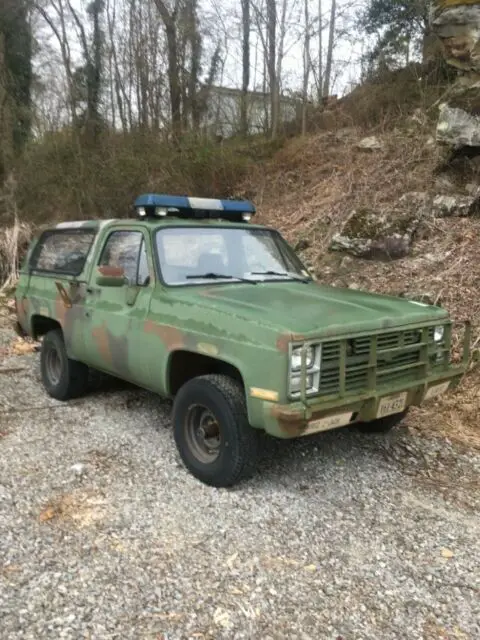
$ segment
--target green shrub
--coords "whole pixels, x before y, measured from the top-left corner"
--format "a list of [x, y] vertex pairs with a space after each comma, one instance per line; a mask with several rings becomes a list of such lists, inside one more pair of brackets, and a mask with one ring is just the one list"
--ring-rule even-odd
[[[18, 165], [16, 173], [18, 183], [17, 200], [21, 218], [39, 224], [58, 219], [85, 219], [101, 217], [125, 217], [131, 213], [133, 200], [141, 193], [152, 191], [183, 195], [187, 194], [208, 197], [232, 197], [236, 188], [252, 169], [253, 158], [239, 143], [219, 143], [197, 138], [187, 139], [175, 146], [153, 135], [105, 133], [94, 148], [83, 146], [71, 132], [67, 131], [49, 135], [29, 146]], [[276, 147], [265, 144], [266, 154], [272, 154]]]

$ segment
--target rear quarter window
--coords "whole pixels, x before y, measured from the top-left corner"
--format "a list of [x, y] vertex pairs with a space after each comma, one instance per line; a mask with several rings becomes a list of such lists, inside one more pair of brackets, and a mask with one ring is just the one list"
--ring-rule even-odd
[[32, 270], [50, 273], [78, 276], [82, 271], [96, 235], [96, 231], [85, 229], [87, 230], [48, 231], [43, 234], [33, 252], [29, 265]]

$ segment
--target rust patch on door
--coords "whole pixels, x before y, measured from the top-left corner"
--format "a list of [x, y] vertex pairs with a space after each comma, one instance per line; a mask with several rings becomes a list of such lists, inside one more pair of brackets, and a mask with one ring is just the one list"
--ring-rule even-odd
[[72, 306], [72, 301], [68, 293], [62, 283], [58, 282], [55, 282], [56, 287], [60, 296], [62, 302], [65, 308], [71, 308]]
[[123, 277], [125, 273], [123, 267], [106, 266], [98, 267], [98, 271], [102, 276], [118, 278]]
[[183, 348], [185, 347], [184, 333], [172, 326], [158, 324], [150, 320], [147, 320], [144, 325], [144, 329], [147, 334], [151, 334], [157, 336], [167, 348], [170, 351]]
[[92, 328], [92, 336], [94, 339], [98, 350], [102, 358], [105, 362], [112, 363], [112, 355], [110, 347], [109, 333], [105, 322], [100, 327]]

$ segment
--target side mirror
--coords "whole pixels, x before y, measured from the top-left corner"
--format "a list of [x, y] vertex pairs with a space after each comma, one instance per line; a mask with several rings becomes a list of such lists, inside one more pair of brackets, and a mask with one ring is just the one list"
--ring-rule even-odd
[[107, 287], [123, 287], [126, 283], [125, 273], [123, 268], [119, 267], [102, 266], [97, 269], [96, 284], [100, 286]]

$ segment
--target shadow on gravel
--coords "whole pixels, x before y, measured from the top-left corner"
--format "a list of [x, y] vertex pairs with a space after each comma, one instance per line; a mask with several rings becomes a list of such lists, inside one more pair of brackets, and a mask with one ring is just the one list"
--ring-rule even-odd
[[[296, 482], [307, 483], [312, 479], [312, 471], [320, 473], [333, 472], [337, 473], [342, 465], [356, 468], [367, 459], [378, 467], [391, 465], [387, 451], [398, 442], [408, 438], [407, 426], [399, 426], [388, 434], [362, 434], [353, 426], [291, 440], [276, 439], [265, 434], [260, 434], [259, 457], [257, 471], [254, 477], [255, 484], [272, 483]], [[101, 374], [92, 381], [91, 391], [87, 397], [95, 398], [95, 402], [115, 403], [116, 407], [133, 412], [140, 408], [151, 415], [151, 421], [148, 417], [144, 428], [154, 430], [161, 434], [168, 432], [167, 436], [173, 440], [171, 417], [172, 402], [152, 393], [120, 380]], [[246, 486], [250, 481], [239, 483], [238, 488]], [[162, 420], [158, 423], [158, 413], [162, 414]]]
[[297, 482], [308, 484], [313, 479], [312, 472], [316, 475], [328, 473], [346, 466], [357, 468], [368, 458], [369, 463], [379, 467], [389, 465], [387, 451], [408, 432], [405, 427], [399, 427], [393, 432], [387, 435], [383, 434], [367, 435], [359, 433], [354, 427], [345, 428], [292, 440], [279, 440], [266, 436], [262, 436], [257, 478], [262, 478], [267, 482], [277, 481], [284, 482], [287, 475], [289, 484]]

